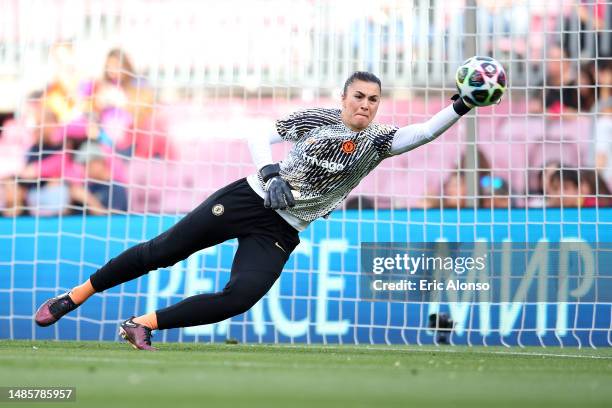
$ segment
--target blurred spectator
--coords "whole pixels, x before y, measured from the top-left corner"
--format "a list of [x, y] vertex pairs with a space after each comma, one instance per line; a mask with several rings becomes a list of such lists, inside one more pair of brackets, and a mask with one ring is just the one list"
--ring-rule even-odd
[[547, 207], [603, 207], [612, 205], [612, 197], [609, 189], [607, 185], [599, 175], [593, 170], [559, 169], [552, 174], [550, 181], [551, 188], [547, 198]]
[[25, 165], [25, 153], [28, 149], [30, 145], [30, 141], [24, 139], [22, 130], [23, 126], [18, 119], [12, 118], [12, 114], [0, 117], [0, 212], [6, 208], [5, 197], [8, 184], [13, 185], [13, 180], [16, 174], [20, 172]]
[[31, 140], [24, 140], [22, 130], [24, 125], [21, 120], [15, 119], [13, 113], [9, 114], [0, 114], [0, 180], [10, 177], [14, 177], [23, 167], [25, 163], [25, 153], [31, 144]]
[[375, 209], [375, 202], [373, 198], [366, 196], [358, 195], [360, 196], [352, 196], [347, 199], [344, 204], [344, 208], [347, 210], [351, 210], [356, 209], [356, 210], [369, 209]]
[[9, 121], [14, 119], [14, 113], [12, 112], [6, 112], [0, 111], [0, 137], [1, 139], [4, 130], [4, 126], [5, 122]]
[[549, 207], [562, 207], [566, 208], [571, 207], [580, 207], [582, 199], [580, 192], [579, 177], [579, 173], [577, 169], [561, 168], [554, 172], [550, 178], [550, 191], [546, 191], [546, 205]]
[[85, 167], [85, 185], [87, 190], [97, 201], [98, 206], [107, 209], [122, 211], [126, 211], [128, 206], [127, 194], [126, 189], [122, 186], [113, 182], [110, 160], [108, 153], [105, 153], [102, 146], [97, 143], [89, 141], [82, 145], [75, 155], [75, 161]]
[[[546, 71], [542, 82], [536, 86], [537, 90], [532, 95], [530, 102], [529, 109], [531, 113], [539, 113], [546, 112], [555, 114], [570, 113], [574, 113], [580, 111], [588, 111], [591, 107], [593, 98], [586, 94], [581, 94], [579, 90], [578, 77], [576, 73], [572, 68], [572, 63], [563, 50], [563, 49], [557, 46], [552, 46], [549, 49], [546, 61]], [[592, 87], [592, 83], [586, 84], [581, 82], [581, 85]], [[585, 77], [581, 80], [588, 80]]]
[[[491, 173], [491, 165], [489, 160], [484, 152], [476, 146], [475, 156], [476, 160], [476, 166], [477, 176], [479, 180]], [[468, 163], [467, 152], [463, 152], [459, 165], [461, 169], [467, 169], [473, 166]]]
[[82, 188], [75, 182], [82, 177], [82, 171], [73, 161], [70, 155], [66, 153], [64, 143], [64, 130], [59, 122], [56, 114], [45, 106], [42, 100], [42, 93], [34, 93], [28, 103], [26, 114], [29, 119], [27, 133], [22, 136], [26, 139], [33, 141], [27, 153], [25, 167], [14, 177], [9, 178], [5, 185], [6, 208], [2, 211], [4, 216], [16, 216], [25, 213], [26, 201], [32, 215], [47, 215], [64, 214], [68, 212], [70, 200], [82, 203], [87, 202], [92, 209], [92, 213], [101, 213], [102, 208], [83, 192]]
[[528, 207], [543, 207], [547, 205], [546, 197], [552, 189], [552, 176], [562, 168], [562, 164], [557, 159], [546, 163], [540, 172], [538, 172], [533, 183], [529, 184], [534, 186], [529, 192], [530, 197], [528, 203]]
[[[67, 196], [62, 186], [62, 182], [59, 178], [63, 165], [62, 144], [61, 137], [58, 133], [59, 128], [57, 114], [43, 106], [42, 93], [35, 93], [30, 97], [26, 112], [31, 131], [23, 137], [33, 142], [26, 156], [26, 165], [15, 178], [11, 179], [5, 186], [6, 208], [2, 214], [6, 216], [13, 216], [21, 214], [24, 210], [26, 200], [30, 201], [47, 211], [54, 213], [62, 212], [67, 202]], [[34, 190], [38, 190], [38, 196], [29, 193]]]
[[597, 60], [597, 70], [595, 75], [597, 79], [597, 101], [594, 107], [595, 113], [593, 128], [595, 147], [595, 166], [603, 175], [607, 182], [612, 182], [612, 60]]
[[91, 108], [91, 104], [85, 91], [86, 83], [81, 80], [72, 43], [68, 42], [58, 42], [51, 47], [51, 56], [53, 75], [52, 79], [46, 86], [44, 92], [44, 107], [56, 116], [58, 124], [62, 124], [66, 138], [66, 148], [71, 149], [77, 147], [87, 136], [87, 119], [86, 114]]
[[612, 206], [612, 196], [608, 186], [599, 173], [591, 169], [580, 170], [579, 177], [580, 175], [580, 190], [582, 197], [581, 207], [607, 207]]
[[99, 123], [99, 127], [89, 127], [88, 132], [89, 138], [114, 147], [115, 151], [128, 156], [134, 156], [146, 158], [156, 157], [164, 159], [173, 159], [177, 156], [166, 135], [165, 129], [160, 126], [160, 121], [153, 116], [154, 93], [145, 79], [137, 74], [129, 56], [122, 49], [113, 49], [107, 54], [103, 74], [101, 79], [90, 84], [89, 92], [93, 100], [94, 123]]
[[[435, 197], [439, 192], [428, 192], [426, 197], [417, 204], [417, 207], [426, 208], [464, 208], [468, 206], [468, 194], [467, 179], [474, 171], [470, 169], [475, 165], [468, 163], [468, 155], [464, 152], [459, 162], [457, 169], [448, 174], [443, 184], [441, 197]], [[476, 148], [475, 157], [476, 163], [475, 167], [476, 176], [479, 184], [482, 179], [486, 177], [491, 178], [491, 166], [488, 158], [482, 150]], [[477, 190], [475, 196], [480, 196], [480, 185], [476, 185]]]
[[[43, 92], [35, 92], [28, 96], [28, 102], [24, 111], [25, 124], [24, 133], [19, 135], [29, 147], [24, 162], [24, 166], [19, 169], [19, 173], [11, 175], [5, 184], [4, 189], [6, 203], [3, 216], [13, 216], [21, 214], [24, 210], [26, 200], [28, 196], [28, 190], [38, 185], [37, 177], [43, 164], [53, 163], [53, 156], [63, 147], [58, 142], [56, 136], [57, 114], [43, 106]], [[44, 188], [48, 181], [52, 186], [53, 180], [40, 180], [40, 188]]]
[[152, 92], [149, 86], [143, 78], [137, 74], [129, 56], [122, 49], [112, 49], [107, 55], [102, 78], [96, 83], [95, 96], [95, 102], [97, 110], [103, 113], [108, 109], [112, 109], [116, 108], [125, 109], [132, 117], [137, 122], [141, 114], [144, 115], [150, 113], [153, 97]]
[[85, 92], [92, 100], [92, 108], [88, 131], [88, 139], [95, 139], [109, 146], [114, 146], [116, 150], [123, 153], [129, 151], [131, 144], [126, 135], [128, 128], [134, 124], [134, 116], [129, 110], [128, 92], [132, 87], [138, 87], [137, 78], [130, 60], [121, 50], [115, 49], [109, 52], [106, 58], [102, 77], [98, 80], [92, 82], [85, 88]]
[[593, 109], [596, 101], [596, 80], [594, 66], [594, 61], [583, 64], [579, 66], [578, 82], [579, 88], [579, 93], [581, 104], [581, 111], [587, 112]]
[[489, 175], [487, 175], [480, 178], [480, 208], [488, 209], [501, 208], [512, 208], [512, 203], [508, 186], [506, 182], [503, 178]]
[[442, 208], [463, 208], [467, 207], [467, 191], [466, 176], [463, 171], [457, 171], [451, 173], [446, 180], [443, 187]]
[[467, 207], [467, 190], [466, 175], [462, 170], [458, 169], [449, 173], [442, 187], [442, 193], [441, 197], [436, 197], [431, 194], [424, 198], [418, 206], [425, 209], [432, 208], [454, 208], [458, 209]]

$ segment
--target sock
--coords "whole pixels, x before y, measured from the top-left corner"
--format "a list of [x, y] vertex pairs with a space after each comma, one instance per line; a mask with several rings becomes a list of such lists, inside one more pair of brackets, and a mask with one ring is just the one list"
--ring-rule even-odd
[[89, 279], [79, 286], [74, 287], [69, 294], [69, 296], [75, 304], [79, 305], [86, 301], [90, 297], [96, 293]]
[[157, 316], [155, 312], [153, 312], [134, 318], [132, 321], [139, 324], [143, 325], [153, 330], [154, 330], [158, 329]]

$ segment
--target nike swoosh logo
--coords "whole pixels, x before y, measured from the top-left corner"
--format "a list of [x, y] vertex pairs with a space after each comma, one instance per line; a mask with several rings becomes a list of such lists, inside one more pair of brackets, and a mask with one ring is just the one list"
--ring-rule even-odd
[[275, 246], [276, 246], [284, 252], [286, 253], [286, 250], [281, 246], [280, 245], [278, 242], [275, 242]]
[[129, 320], [123, 323], [124, 326], [132, 328], [136, 328], [137, 326], [138, 325], [133, 322], [134, 321]]

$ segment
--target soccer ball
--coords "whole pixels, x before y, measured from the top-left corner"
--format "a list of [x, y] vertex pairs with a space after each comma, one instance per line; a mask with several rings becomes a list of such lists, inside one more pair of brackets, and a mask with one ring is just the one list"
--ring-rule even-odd
[[464, 100], [473, 105], [482, 107], [494, 104], [498, 104], [502, 96], [506, 89], [506, 84], [507, 80], [505, 71], [502, 65], [496, 60], [492, 58], [484, 56], [474, 56], [465, 61], [458, 69], [456, 73], [456, 85], [460, 95]]

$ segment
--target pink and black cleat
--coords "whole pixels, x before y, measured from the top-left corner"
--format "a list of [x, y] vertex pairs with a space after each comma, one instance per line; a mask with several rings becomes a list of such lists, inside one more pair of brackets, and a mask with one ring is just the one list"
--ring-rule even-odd
[[66, 314], [80, 306], [75, 304], [69, 296], [69, 291], [63, 294], [48, 300], [40, 306], [35, 315], [35, 321], [38, 326], [45, 327], [53, 324]]
[[135, 349], [142, 350], [156, 351], [158, 349], [151, 346], [152, 330], [146, 326], [133, 322], [134, 316], [120, 324], [119, 333], [120, 336], [131, 344]]

